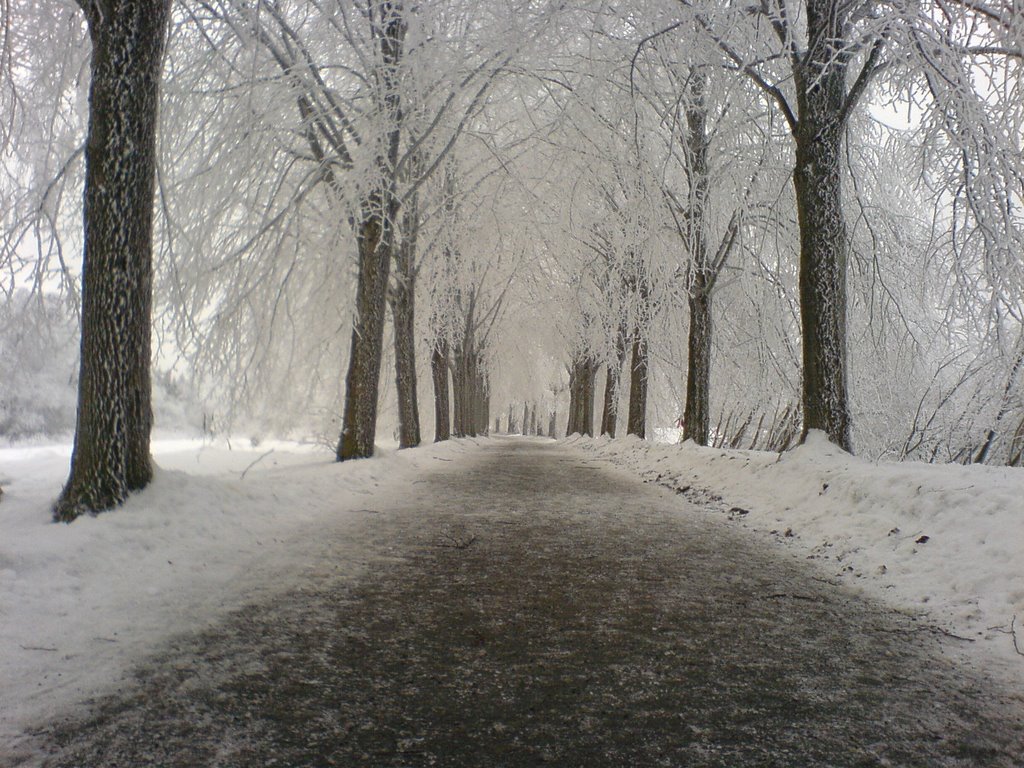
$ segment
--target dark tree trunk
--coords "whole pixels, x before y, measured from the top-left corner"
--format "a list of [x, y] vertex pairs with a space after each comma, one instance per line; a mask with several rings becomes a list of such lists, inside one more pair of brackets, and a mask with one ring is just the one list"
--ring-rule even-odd
[[489, 408], [490, 404], [489, 397], [489, 384], [487, 376], [485, 372], [485, 363], [482, 356], [478, 356], [476, 363], [477, 389], [478, 393], [477, 404], [477, 414], [478, 432], [486, 437], [489, 433]]
[[449, 440], [451, 433], [449, 406], [449, 389], [448, 378], [449, 374], [448, 343], [442, 339], [437, 339], [433, 347], [431, 358], [431, 367], [434, 390], [435, 416], [435, 442]]
[[607, 368], [601, 421], [600, 434], [614, 438], [616, 434], [618, 386], [621, 370], [614, 362], [608, 364]]
[[358, 239], [360, 269], [357, 289], [356, 314], [352, 337], [349, 368], [347, 374], [343, 429], [337, 451], [338, 461], [373, 456], [376, 423], [388, 276], [391, 261], [390, 226], [385, 215], [373, 214], [361, 223]]
[[608, 365], [605, 386], [600, 434], [614, 438], [617, 430], [618, 407], [621, 377], [621, 371], [625, 356], [627, 340], [626, 326], [620, 327], [616, 341], [616, 354], [614, 362]]
[[529, 426], [529, 407], [528, 403], [524, 402], [523, 408], [522, 421], [522, 435], [527, 437], [530, 433]]
[[510, 403], [508, 414], [508, 430], [507, 430], [509, 434], [515, 434], [517, 426], [515, 422], [514, 413], [514, 406]]
[[396, 388], [399, 418], [400, 448], [416, 447], [421, 441], [418, 405], [415, 353], [415, 254], [419, 214], [416, 196], [408, 202], [403, 218], [403, 239], [396, 251], [396, 275], [391, 297], [393, 321], [396, 370]]
[[807, 0], [808, 50], [795, 72], [799, 124], [795, 130], [796, 158], [793, 180], [796, 195], [801, 247], [799, 281], [802, 332], [804, 437], [811, 428], [824, 431], [830, 440], [849, 452], [852, 448], [847, 386], [846, 297], [847, 234], [841, 196], [844, 111], [847, 106], [846, 72], [849, 54], [835, 50], [844, 38], [847, 12], [837, 14], [833, 0]]
[[379, 187], [367, 195], [357, 233], [359, 271], [356, 301], [356, 309], [346, 386], [343, 428], [337, 450], [337, 459], [341, 461], [372, 456], [374, 447], [388, 280], [394, 246], [394, 227], [399, 208], [395, 174], [398, 159], [402, 119], [399, 93], [397, 89], [397, 66], [401, 58], [405, 27], [398, 4], [385, 1], [374, 6], [376, 15], [372, 29], [382, 55], [383, 111], [389, 122], [385, 155], [377, 158], [376, 163], [381, 178]]
[[589, 356], [583, 356], [576, 359], [570, 371], [570, 380], [569, 384], [570, 400], [569, 417], [566, 434], [578, 434], [593, 436], [594, 399], [594, 384], [598, 367], [595, 361]]
[[634, 334], [631, 357], [631, 377], [627, 433], [645, 439], [648, 374], [648, 358], [646, 341], [643, 332], [639, 330]]
[[699, 445], [708, 445], [710, 425], [710, 383], [712, 328], [712, 298], [707, 286], [706, 275], [697, 272], [689, 301], [688, 365], [683, 438], [692, 440]]
[[548, 430], [548, 436], [551, 438], [556, 438], [557, 436], [556, 432], [557, 428], [557, 415], [556, 411], [552, 410], [549, 417]]
[[686, 216], [691, 254], [692, 283], [689, 288], [688, 363], [683, 438], [692, 440], [700, 445], [708, 445], [710, 422], [710, 382], [712, 338], [712, 290], [715, 276], [709, 260], [706, 219], [710, 181], [708, 161], [710, 142], [707, 131], [706, 77], [698, 71], [691, 79], [689, 104], [686, 110], [687, 171], [691, 192]]
[[466, 411], [465, 401], [466, 395], [464, 373], [465, 367], [461, 351], [456, 349], [452, 361], [451, 373], [453, 410], [453, 437], [466, 437], [469, 428], [464, 419]]
[[461, 374], [463, 391], [462, 400], [463, 412], [462, 421], [466, 436], [476, 437], [478, 433], [478, 401], [479, 395], [478, 388], [476, 358], [471, 345], [467, 345], [468, 349], [463, 354], [463, 360], [464, 366]]
[[110, 0], [82, 3], [92, 39], [91, 75], [85, 183], [82, 330], [77, 425], [69, 478], [53, 511], [57, 520], [69, 522], [84, 512], [100, 512], [122, 503], [130, 492], [145, 487], [153, 477], [149, 447], [151, 424], [152, 217], [159, 85], [170, 0]]

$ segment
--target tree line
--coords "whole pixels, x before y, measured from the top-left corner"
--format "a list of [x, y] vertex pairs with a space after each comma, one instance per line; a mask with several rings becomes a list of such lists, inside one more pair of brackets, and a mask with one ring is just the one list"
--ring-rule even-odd
[[[687, 0], [648, 0], [635, 8], [606, 3], [408, 4], [395, 0], [305, 3], [282, 0], [80, 0], [78, 14], [59, 1], [5, 5], [3, 149], [7, 158], [3, 252], [11, 294], [28, 279], [40, 292], [57, 284], [80, 306], [82, 335], [77, 426], [71, 473], [54, 512], [61, 521], [115, 506], [150, 480], [152, 330], [163, 348], [174, 348], [205, 391], [241, 412], [294, 420], [282, 402], [339, 413], [338, 461], [373, 455], [385, 361], [391, 360], [397, 436], [402, 448], [420, 444], [421, 376], [431, 378], [435, 439], [487, 433], [497, 404], [528, 399], [567, 414], [567, 432], [594, 433], [596, 402], [603, 391], [598, 433], [616, 436], [624, 392], [626, 432], [645, 438], [651, 400], [696, 443], [781, 448], [813, 429], [852, 452], [859, 428], [878, 451], [919, 458], [1020, 463], [1024, 440], [1020, 382], [1024, 345], [1021, 47], [1024, 23], [1012, 2], [867, 3], [862, 0], [769, 0], [754, 6]], [[900, 446], [869, 408], [851, 404], [853, 390], [905, 403], [909, 429]], [[76, 284], [66, 245], [81, 246], [81, 285]], [[882, 390], [896, 375], [909, 377], [908, 392]], [[70, 44], [56, 48], [34, 46], [41, 34]], [[81, 226], [69, 223], [81, 188]], [[62, 115], [47, 126], [41, 104]], [[874, 364], [884, 375], [860, 382]]]

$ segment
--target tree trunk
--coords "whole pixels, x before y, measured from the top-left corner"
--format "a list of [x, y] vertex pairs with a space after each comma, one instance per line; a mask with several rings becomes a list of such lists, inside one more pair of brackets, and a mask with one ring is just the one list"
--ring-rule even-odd
[[357, 290], [356, 315], [352, 336], [349, 368], [347, 374], [343, 429], [337, 450], [337, 460], [372, 457], [374, 448], [379, 381], [381, 363], [388, 274], [391, 260], [390, 225], [382, 215], [372, 214], [361, 223], [358, 240], [360, 269]]
[[434, 390], [435, 416], [435, 442], [443, 441], [450, 439], [451, 431], [449, 409], [449, 387], [448, 378], [449, 374], [448, 349], [447, 340], [437, 339], [432, 349], [431, 362], [431, 367]]
[[795, 73], [799, 122], [795, 131], [796, 159], [793, 180], [796, 195], [801, 247], [799, 281], [802, 332], [804, 438], [810, 428], [824, 431], [830, 440], [848, 452], [852, 450], [850, 418], [847, 387], [846, 304], [847, 233], [841, 198], [842, 164], [843, 111], [847, 100], [846, 75], [848, 55], [836, 50], [836, 41], [842, 40], [845, 15], [836, 13], [833, 0], [807, 0], [808, 52]]
[[686, 110], [687, 171], [691, 192], [686, 216], [691, 260], [692, 283], [689, 288], [688, 368], [684, 414], [683, 439], [690, 439], [700, 445], [708, 445], [710, 423], [710, 383], [712, 336], [712, 290], [714, 281], [713, 268], [709, 261], [706, 218], [710, 183], [708, 160], [710, 141], [707, 130], [707, 110], [705, 98], [706, 76], [698, 72], [691, 77], [689, 105]]
[[583, 356], [576, 359], [570, 371], [570, 401], [569, 418], [566, 434], [578, 434], [593, 436], [594, 399], [594, 383], [598, 367], [595, 361], [590, 356]]
[[398, 160], [402, 119], [400, 98], [397, 86], [397, 66], [400, 60], [406, 28], [396, 3], [380, 2], [373, 30], [382, 55], [383, 113], [389, 121], [385, 155], [377, 157], [376, 162], [380, 177], [379, 186], [370, 192], [365, 200], [357, 234], [359, 275], [357, 287], [356, 308], [346, 386], [343, 428], [337, 450], [337, 461], [373, 456], [388, 281], [394, 245], [395, 222], [399, 209], [395, 172]]
[[485, 371], [484, 362], [482, 358], [478, 360], [477, 367], [479, 375], [480, 387], [480, 413], [479, 417], [480, 425], [480, 432], [485, 436], [489, 435], [490, 393], [489, 380]]
[[464, 400], [466, 396], [464, 378], [464, 363], [461, 357], [461, 351], [456, 348], [452, 361], [451, 373], [453, 410], [453, 436], [458, 437], [466, 437], [468, 428], [464, 421], [465, 409]]
[[621, 371], [625, 356], [627, 339], [626, 326], [620, 326], [616, 342], [616, 354], [614, 362], [608, 364], [605, 386], [600, 434], [614, 438], [617, 430], [618, 406], [621, 377]]
[[631, 375], [628, 424], [627, 433], [645, 439], [648, 374], [648, 358], [646, 341], [642, 331], [638, 330], [634, 335], [631, 357]]
[[706, 274], [697, 272], [689, 301], [688, 363], [683, 438], [692, 440], [699, 445], [708, 445], [710, 422], [710, 386], [712, 323], [712, 297], [707, 288]]
[[129, 492], [146, 487], [152, 476], [149, 443], [152, 424], [151, 401], [152, 219], [159, 86], [170, 0], [109, 0], [102, 4], [82, 1], [92, 41], [91, 75], [85, 181], [82, 328], [77, 424], [69, 478], [54, 509], [55, 520], [69, 522], [84, 512], [99, 512], [123, 503]]
[[557, 414], [555, 410], [552, 410], [549, 417], [548, 430], [548, 436], [551, 438], [557, 438], [556, 429], [557, 431]]
[[400, 448], [416, 447], [421, 441], [418, 405], [415, 353], [415, 254], [419, 214], [417, 202], [414, 196], [407, 204], [403, 219], [403, 239], [396, 251], [396, 277], [391, 296], [391, 304], [393, 319], [396, 372], [396, 388], [399, 418]]

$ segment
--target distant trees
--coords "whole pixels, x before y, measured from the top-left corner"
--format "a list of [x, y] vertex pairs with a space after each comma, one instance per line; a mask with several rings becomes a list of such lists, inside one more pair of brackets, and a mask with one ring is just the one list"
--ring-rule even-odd
[[82, 0], [92, 42], [85, 191], [81, 365], [77, 423], [70, 475], [53, 512], [58, 521], [70, 522], [84, 512], [99, 512], [122, 503], [130, 492], [146, 487], [152, 477], [149, 444], [152, 423], [151, 394], [152, 218], [159, 85], [170, 0]]

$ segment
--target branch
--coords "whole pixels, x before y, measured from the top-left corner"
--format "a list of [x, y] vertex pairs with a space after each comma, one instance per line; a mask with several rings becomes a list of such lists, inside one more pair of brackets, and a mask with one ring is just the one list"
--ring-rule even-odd
[[799, 122], [795, 113], [784, 94], [779, 87], [768, 82], [757, 70], [754, 64], [745, 62], [724, 39], [718, 36], [712, 29], [708, 21], [699, 14], [695, 14], [696, 20], [711, 39], [726, 56], [735, 64], [739, 71], [746, 75], [773, 100], [777, 103], [785, 118], [791, 130], [794, 134], [798, 131]]
[[865, 91], [872, 77], [879, 71], [887, 65], [877, 63], [885, 44], [885, 38], [880, 35], [875, 41], [869, 54], [857, 78], [849, 92], [840, 114], [840, 125], [845, 125], [850, 115]]

